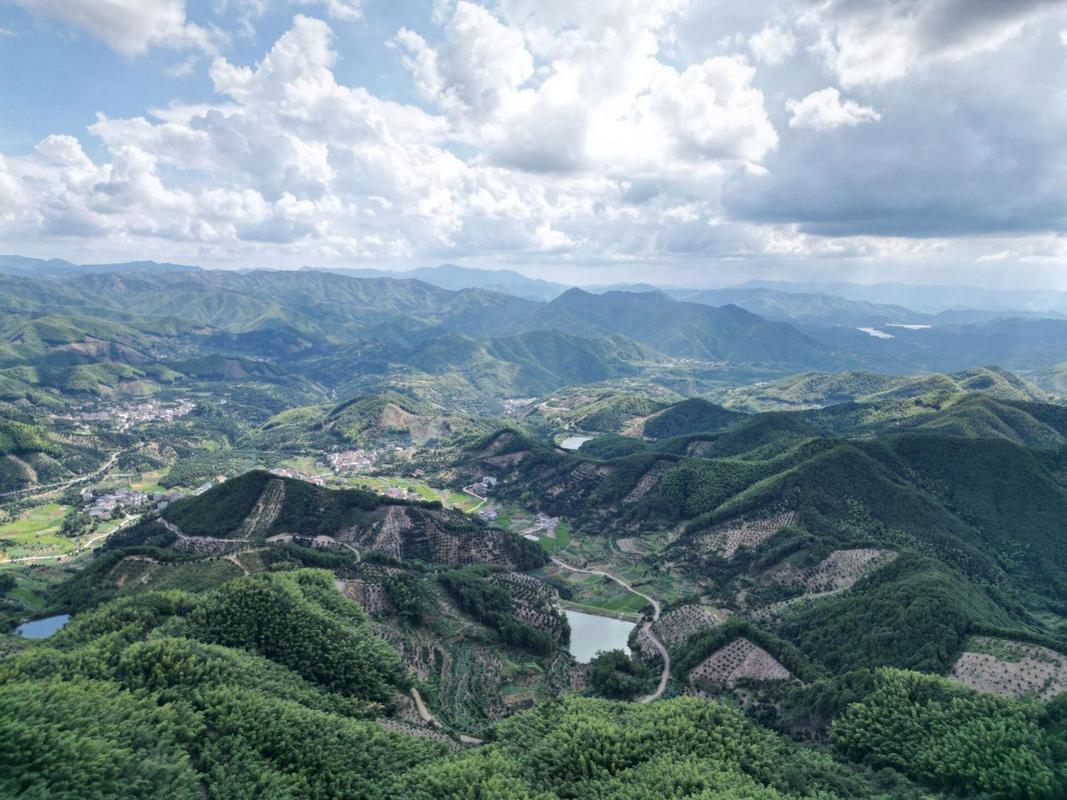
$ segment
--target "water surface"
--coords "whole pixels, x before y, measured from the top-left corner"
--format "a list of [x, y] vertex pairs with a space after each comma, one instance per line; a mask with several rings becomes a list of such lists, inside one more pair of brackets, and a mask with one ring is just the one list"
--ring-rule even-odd
[[630, 651], [627, 642], [630, 634], [635, 626], [632, 622], [565, 609], [565, 614], [571, 629], [569, 651], [579, 663], [589, 663], [598, 651], [622, 650], [629, 655]]
[[893, 335], [871, 327], [859, 327], [858, 330], [867, 334], [872, 337], [880, 339], [891, 339], [895, 337]]
[[24, 638], [35, 639], [41, 639], [46, 638], [54, 633], [64, 626], [70, 619], [70, 614], [62, 614], [37, 620], [32, 620], [21, 625], [16, 628], [16, 633]]
[[589, 441], [594, 437], [586, 436], [572, 436], [563, 440], [560, 444], [560, 448], [567, 450], [578, 450], [585, 442]]

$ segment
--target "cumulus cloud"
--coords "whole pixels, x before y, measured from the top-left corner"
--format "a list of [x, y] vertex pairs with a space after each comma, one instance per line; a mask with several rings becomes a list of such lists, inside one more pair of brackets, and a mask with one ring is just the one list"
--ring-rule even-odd
[[[18, 0], [101, 37], [123, 54], [155, 47], [186, 48], [163, 73], [205, 69], [212, 90], [132, 116], [100, 113], [84, 137], [48, 136], [29, 153], [0, 157], [0, 242], [55, 246], [66, 255], [97, 247], [144, 257], [253, 263], [455, 258], [607, 264], [765, 262], [787, 259], [932, 259], [950, 251], [971, 260], [1021, 250], [1023, 244], [947, 244], [1005, 237], [1047, 236], [1067, 228], [1065, 136], [1067, 106], [1056, 101], [1067, 84], [1067, 64], [1056, 41], [1062, 21], [1025, 33], [1046, 6], [1026, 0], [1007, 5], [935, 0], [924, 3], [805, 0], [754, 9], [744, 4], [702, 9], [700, 0], [605, 0], [591, 5], [562, 0], [435, 0], [433, 19], [391, 32], [392, 63], [366, 66], [349, 46], [351, 12], [374, 13], [374, 6], [305, 1], [322, 19], [298, 16], [276, 41], [261, 44], [259, 60], [203, 52], [180, 0], [128, 3], [135, 13], [110, 33], [74, 13], [86, 0]], [[359, 85], [359, 69], [392, 70], [391, 80], [408, 82], [414, 102], [391, 102]], [[250, 25], [268, 9], [265, 0], [216, 0], [214, 18]]]
[[90, 130], [107, 148], [108, 160], [95, 164], [73, 136], [48, 136], [31, 155], [7, 161], [0, 184], [4, 200], [22, 195], [37, 216], [10, 221], [12, 227], [47, 237], [81, 236], [114, 241], [166, 241], [194, 246], [202, 252], [266, 247], [333, 256], [392, 257], [462, 248], [539, 251], [566, 247], [571, 240], [555, 223], [585, 207], [561, 187], [550, 188], [493, 167], [467, 165], [442, 145], [446, 122], [417, 108], [380, 100], [365, 90], [338, 84], [332, 71], [336, 58], [329, 27], [320, 20], [299, 17], [259, 63], [245, 67], [217, 57], [209, 73], [222, 102], [215, 106], [171, 108], [158, 123], [142, 118], [111, 119], [102, 115]]
[[882, 119], [880, 113], [871, 107], [863, 106], [851, 100], [842, 101], [839, 90], [833, 86], [812, 93], [800, 100], [791, 99], [787, 101], [786, 106], [791, 113], [789, 124], [791, 128], [805, 128], [823, 131], [843, 126], [853, 126]]
[[1008, 2], [977, 2], [965, 0], [807, 0], [808, 8], [802, 20], [820, 36], [817, 48], [826, 63], [837, 75], [842, 85], [877, 84], [901, 78], [916, 69], [940, 61], [955, 61], [980, 53], [996, 50], [1015, 37], [1028, 25], [1048, 14], [1062, 12], [1062, 5], [1054, 0], [1012, 0]]
[[669, 36], [671, 22], [688, 4], [674, 0], [641, 3], [620, 0], [579, 8], [571, 3], [512, 0], [502, 3], [502, 19], [478, 5], [460, 0], [445, 23], [443, 41], [434, 46], [412, 31], [402, 30], [396, 39], [421, 96], [447, 115], [460, 134], [481, 147], [495, 164], [533, 171], [600, 171], [615, 176], [697, 169], [716, 171], [715, 161], [758, 161], [777, 145], [777, 134], [765, 112], [763, 94], [753, 86], [755, 71], [738, 56], [720, 56], [679, 69], [658, 59], [660, 39]]
[[14, 0], [17, 4], [32, 13], [53, 19], [63, 24], [86, 31], [113, 49], [127, 56], [139, 55], [156, 46], [178, 49], [195, 48], [210, 51], [214, 49], [216, 34], [187, 21], [185, 0]]
[[504, 25], [489, 10], [473, 3], [460, 1], [445, 27], [444, 40], [438, 48], [432, 48], [416, 33], [402, 28], [395, 41], [408, 53], [405, 62], [412, 73], [421, 96], [446, 111], [459, 116], [468, 115], [478, 120], [489, 117], [513, 100], [517, 89], [533, 75], [533, 57], [526, 48], [522, 34]]
[[773, 66], [783, 63], [796, 53], [797, 39], [793, 33], [772, 25], [767, 25], [748, 39], [748, 46], [757, 62]]

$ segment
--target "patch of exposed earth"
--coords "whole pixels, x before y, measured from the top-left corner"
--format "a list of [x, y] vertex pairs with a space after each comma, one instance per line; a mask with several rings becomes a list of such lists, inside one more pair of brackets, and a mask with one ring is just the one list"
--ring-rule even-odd
[[738, 681], [743, 679], [761, 681], [790, 680], [793, 676], [780, 662], [764, 649], [745, 638], [738, 638], [713, 653], [689, 672], [690, 683], [704, 681], [723, 684], [732, 688]]
[[1067, 691], [1067, 656], [1047, 648], [1032, 644], [988, 637], [974, 637], [954, 665], [950, 677], [976, 690], [1014, 697], [1032, 696], [1046, 702]]
[[701, 536], [700, 541], [706, 551], [714, 552], [726, 559], [730, 559], [742, 548], [755, 549], [761, 544], [785, 528], [796, 523], [797, 513], [790, 511], [780, 511], [752, 517], [741, 517], [716, 528]]
[[702, 605], [692, 604], [672, 609], [666, 612], [653, 624], [653, 630], [669, 648], [682, 643], [693, 635], [718, 626], [728, 620], [729, 614], [724, 610]]

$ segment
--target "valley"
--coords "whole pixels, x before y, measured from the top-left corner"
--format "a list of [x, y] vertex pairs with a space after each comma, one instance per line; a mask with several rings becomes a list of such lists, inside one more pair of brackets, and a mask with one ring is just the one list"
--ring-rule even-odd
[[[57, 708], [35, 698], [49, 685], [76, 711], [107, 697], [170, 747], [151, 782], [188, 755], [186, 723], [215, 737], [196, 762], [235, 772], [219, 778], [194, 770], [179, 780], [248, 788], [248, 769], [288, 785], [322, 739], [271, 743], [258, 714], [349, 741], [330, 760], [372, 745], [398, 754], [357, 768], [330, 761], [330, 774], [379, 781], [372, 797], [407, 796], [411, 784], [444, 786], [469, 770], [489, 797], [501, 774], [559, 796], [586, 796], [618, 772], [593, 769], [566, 779], [574, 751], [644, 753], [631, 768], [654, 784], [669, 759], [705, 759], [676, 735], [732, 737], [769, 762], [700, 761], [763, 797], [808, 797], [783, 776], [781, 763], [826, 797], [1054, 797], [1060, 789], [1067, 654], [1067, 576], [1062, 521], [1067, 518], [1067, 407], [1046, 372], [971, 365], [946, 373], [886, 362], [807, 327], [649, 293], [569, 291], [547, 302], [401, 280], [323, 274], [176, 272], [91, 274], [64, 281], [11, 279], [0, 367], [0, 640], [7, 706], [34, 724], [51, 725]], [[892, 742], [914, 717], [974, 732], [935, 746], [979, 754], [988, 773], [965, 775], [954, 758], [921, 769], [892, 755]], [[527, 729], [551, 739], [571, 727], [607, 737], [531, 750]], [[227, 754], [223, 729], [248, 724], [243, 754]], [[623, 744], [628, 729], [671, 731], [655, 745]], [[158, 703], [178, 703], [183, 721], [142, 717]], [[1010, 728], [1010, 745], [981, 733], [991, 725]], [[44, 639], [18, 626], [42, 619]]]

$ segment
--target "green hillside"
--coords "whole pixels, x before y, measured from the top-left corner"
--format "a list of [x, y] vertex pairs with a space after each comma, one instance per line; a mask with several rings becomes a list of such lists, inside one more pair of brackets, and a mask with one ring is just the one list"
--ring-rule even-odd
[[643, 423], [643, 434], [655, 438], [667, 438], [675, 436], [707, 432], [714, 433], [728, 427], [741, 419], [742, 415], [699, 398], [693, 398], [678, 403], [652, 416]]

